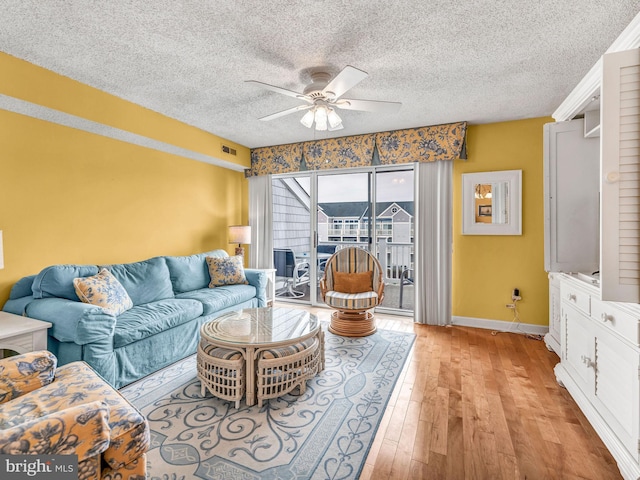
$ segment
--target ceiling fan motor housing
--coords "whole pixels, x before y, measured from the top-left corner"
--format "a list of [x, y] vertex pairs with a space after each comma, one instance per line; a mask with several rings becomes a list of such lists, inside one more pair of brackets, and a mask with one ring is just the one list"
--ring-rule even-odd
[[323, 92], [323, 90], [327, 85], [331, 79], [331, 74], [324, 72], [315, 72], [311, 75], [312, 83], [305, 87], [303, 93], [308, 96], [312, 98], [317, 99], [329, 100], [336, 95], [331, 92]]

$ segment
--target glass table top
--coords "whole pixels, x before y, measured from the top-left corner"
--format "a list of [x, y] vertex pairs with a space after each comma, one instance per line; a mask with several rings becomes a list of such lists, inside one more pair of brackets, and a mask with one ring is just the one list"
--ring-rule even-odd
[[292, 341], [315, 332], [319, 327], [319, 322], [316, 316], [306, 311], [289, 308], [250, 308], [224, 314], [217, 318], [204, 324], [201, 328], [201, 335], [215, 341], [231, 343], [256, 345]]

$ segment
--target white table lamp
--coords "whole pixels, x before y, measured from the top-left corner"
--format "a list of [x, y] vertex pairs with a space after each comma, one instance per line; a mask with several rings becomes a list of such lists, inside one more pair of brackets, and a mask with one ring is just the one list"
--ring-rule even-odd
[[235, 225], [237, 226], [229, 226], [229, 244], [238, 244], [235, 250], [235, 254], [244, 256], [244, 249], [241, 244], [251, 244], [251, 227], [249, 226]]

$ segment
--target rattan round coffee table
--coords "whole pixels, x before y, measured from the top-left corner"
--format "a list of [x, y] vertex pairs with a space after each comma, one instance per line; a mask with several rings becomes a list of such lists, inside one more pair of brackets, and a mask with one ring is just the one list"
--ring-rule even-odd
[[280, 396], [298, 386], [303, 393], [307, 379], [324, 369], [324, 335], [317, 317], [304, 310], [275, 307], [245, 309], [224, 314], [217, 318], [202, 325], [200, 332], [201, 337], [198, 352], [198, 376], [202, 383], [202, 390], [206, 388], [215, 396], [236, 401], [237, 407], [243, 392], [248, 406], [255, 404], [256, 388], [259, 404], [265, 399]]

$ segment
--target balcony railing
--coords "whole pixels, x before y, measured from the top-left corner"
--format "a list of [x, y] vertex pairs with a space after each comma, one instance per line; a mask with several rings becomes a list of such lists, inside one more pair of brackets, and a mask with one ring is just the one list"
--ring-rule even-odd
[[[328, 228], [328, 235], [332, 237], [353, 237], [357, 236], [361, 237], [365, 237], [369, 235], [369, 232], [367, 228], [346, 228]], [[393, 232], [392, 228], [376, 228], [376, 236], [392, 236]]]
[[[392, 284], [399, 284], [402, 272], [408, 269], [412, 269], [414, 264], [414, 247], [413, 243], [388, 242], [387, 239], [379, 239], [377, 246], [377, 257], [380, 262], [385, 275], [385, 283]], [[347, 246], [351, 247], [355, 246], [366, 249], [368, 248], [368, 243], [360, 242], [323, 242], [323, 244], [337, 244], [337, 250]]]
[[402, 272], [413, 268], [414, 260], [414, 247], [413, 243], [388, 242], [385, 238], [378, 241], [378, 258], [385, 273], [385, 283], [394, 284], [399, 284]]

